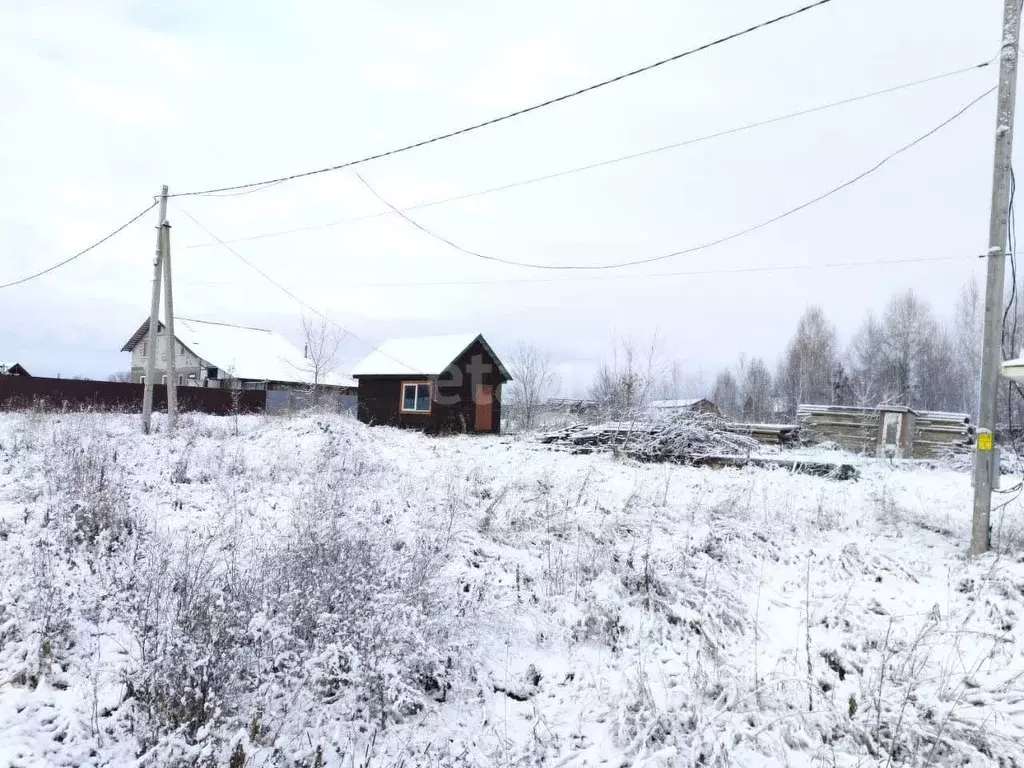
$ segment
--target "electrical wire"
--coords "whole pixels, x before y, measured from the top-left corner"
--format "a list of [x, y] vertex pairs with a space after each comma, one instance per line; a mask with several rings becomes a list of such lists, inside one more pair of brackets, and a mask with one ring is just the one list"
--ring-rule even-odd
[[412, 371], [416, 371], [416, 368], [385, 352], [375, 345], [367, 341], [348, 329], [342, 326], [309, 304], [243, 256], [235, 249], [222, 240], [179, 204], [177, 208], [196, 225], [236, 257], [244, 264], [255, 271], [271, 284], [287, 295], [303, 308], [335, 327], [344, 335], [359, 341], [388, 358]]
[[476, 124], [397, 148], [335, 165], [257, 182], [187, 192], [177, 193], [170, 197], [209, 195], [217, 193], [230, 192], [284, 182], [339, 170], [408, 151], [455, 137], [489, 126], [515, 118], [593, 91], [715, 47], [795, 17], [829, 3], [833, 0], [817, 0], [792, 11], [647, 65], [542, 102]]
[[78, 259], [114, 237], [141, 218], [158, 204], [154, 201], [151, 205], [105, 236], [91, 245], [70, 257], [59, 262], [43, 270], [8, 283], [0, 284], [0, 289], [17, 286], [50, 273]]
[[387, 201], [357, 172], [356, 177], [384, 204], [408, 223], [429, 236], [440, 241], [465, 254], [484, 260], [519, 267], [549, 270], [599, 270], [616, 269], [647, 264], [697, 252], [725, 243], [756, 231], [782, 220], [826, 199], [866, 178], [880, 169], [893, 159], [930, 137], [955, 120], [996, 90], [994, 85], [936, 126], [888, 155], [867, 169], [839, 185], [803, 203], [753, 225], [705, 243], [669, 253], [630, 261], [608, 264], [552, 265], [518, 261], [484, 254], [465, 248], [449, 239], [427, 228]]
[[[641, 151], [510, 183], [404, 207], [403, 212], [428, 208], [564, 177], [576, 173], [592, 170], [723, 137], [771, 125], [804, 116], [972, 72], [990, 66], [995, 58], [981, 63], [907, 82], [874, 91], [758, 121]], [[230, 239], [224, 242], [231, 243], [245, 242], [289, 235], [394, 215], [392, 210], [337, 220], [324, 223]], [[184, 248], [199, 248], [219, 245], [215, 242], [188, 244]], [[246, 194], [268, 188], [276, 183], [251, 190], [233, 194]]]
[[973, 256], [944, 256], [862, 261], [835, 262], [816, 264], [798, 264], [776, 265], [730, 269], [717, 269], [659, 272], [660, 273], [580, 275], [562, 278], [513, 278], [503, 279], [412, 282], [370, 283], [346, 283], [347, 287], [356, 288], [436, 287], [447, 286], [494, 285], [514, 284], [567, 283], [586, 281], [613, 280], [623, 280], [685, 276], [689, 277], [698, 276], [730, 275], [825, 269], [850, 268], [857, 267], [959, 261], [976, 258]]

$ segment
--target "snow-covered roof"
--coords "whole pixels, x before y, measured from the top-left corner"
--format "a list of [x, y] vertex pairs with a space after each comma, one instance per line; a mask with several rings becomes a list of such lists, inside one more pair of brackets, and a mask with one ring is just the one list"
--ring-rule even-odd
[[[280, 334], [269, 330], [175, 317], [174, 337], [188, 349], [208, 364], [238, 379], [292, 383], [310, 383], [313, 378], [312, 366], [303, 353]], [[329, 373], [321, 376], [320, 385], [356, 387], [355, 380], [337, 374]], [[144, 323], [144, 330], [125, 345], [130, 350], [145, 334], [148, 329]]]
[[679, 399], [657, 400], [650, 403], [650, 408], [663, 409], [686, 409], [690, 408], [707, 399], [703, 398], [687, 398], [685, 399]]
[[508, 372], [480, 334], [469, 333], [424, 337], [391, 339], [384, 342], [353, 368], [353, 377], [368, 376], [440, 375], [478, 339], [487, 351], [496, 362], [503, 376], [509, 380]]
[[15, 369], [16, 367], [27, 373], [24, 368], [16, 361], [11, 361], [7, 362], [3, 361], [0, 361], [0, 374], [6, 374], [10, 371]]
[[1017, 382], [1024, 382], [1024, 358], [1009, 360], [1002, 363], [1001, 370], [1003, 376]]

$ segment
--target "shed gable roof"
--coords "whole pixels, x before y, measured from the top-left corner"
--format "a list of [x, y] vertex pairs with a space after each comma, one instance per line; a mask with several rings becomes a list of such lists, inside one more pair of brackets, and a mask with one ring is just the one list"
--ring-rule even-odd
[[8, 362], [0, 361], [0, 375], [17, 375], [30, 376], [27, 370], [19, 363], [15, 361]]
[[389, 339], [382, 343], [353, 369], [352, 375], [356, 378], [367, 376], [439, 376], [478, 340], [495, 362], [504, 380], [511, 380], [509, 373], [482, 335], [470, 333], [410, 338]]

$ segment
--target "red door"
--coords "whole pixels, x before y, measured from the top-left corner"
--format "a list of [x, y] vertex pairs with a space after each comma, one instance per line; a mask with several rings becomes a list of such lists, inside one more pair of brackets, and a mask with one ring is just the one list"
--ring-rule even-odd
[[474, 427], [475, 431], [492, 431], [493, 427], [493, 386], [489, 385], [479, 385], [477, 390], [475, 402], [475, 420]]

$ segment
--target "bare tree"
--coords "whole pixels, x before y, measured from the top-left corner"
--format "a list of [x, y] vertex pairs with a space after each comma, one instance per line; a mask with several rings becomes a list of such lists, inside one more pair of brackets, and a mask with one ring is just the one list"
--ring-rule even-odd
[[870, 407], [892, 399], [892, 394], [886, 391], [882, 373], [884, 353], [883, 348], [883, 331], [881, 325], [873, 314], [869, 313], [860, 329], [851, 341], [847, 354], [849, 368], [852, 372], [852, 392], [854, 404], [864, 407]]
[[784, 398], [790, 413], [795, 413], [796, 407], [800, 402], [817, 403], [833, 403], [835, 399], [837, 375], [840, 369], [836, 331], [820, 307], [812, 306], [805, 311], [798, 324], [796, 332], [789, 344], [779, 370], [776, 385], [779, 395]]
[[518, 345], [510, 359], [510, 371], [512, 379], [507, 396], [507, 400], [510, 416], [522, 430], [528, 430], [533, 428], [546, 399], [554, 394], [558, 386], [557, 376], [551, 367], [550, 353], [535, 344], [524, 342]]
[[953, 355], [951, 361], [958, 391], [958, 409], [975, 417], [980, 403], [980, 376], [982, 356], [983, 302], [977, 280], [972, 277], [962, 288], [954, 314], [951, 332], [953, 349]]
[[731, 419], [739, 418], [742, 408], [740, 401], [740, 388], [731, 371], [725, 369], [717, 375], [712, 391], [712, 400], [726, 418]]
[[741, 394], [742, 416], [745, 421], [752, 422], [764, 422], [772, 416], [772, 377], [763, 359], [759, 357], [753, 357], [746, 366], [741, 386]]
[[642, 409], [649, 403], [658, 383], [663, 380], [662, 370], [658, 363], [658, 340], [655, 336], [646, 350], [641, 350], [631, 338], [619, 339], [613, 346], [611, 360], [602, 364], [598, 370], [590, 392], [591, 398], [596, 400], [602, 416], [621, 421], [636, 419]]
[[656, 399], [669, 400], [688, 398], [701, 398], [710, 396], [710, 391], [703, 371], [699, 369], [693, 372], [688, 371], [679, 360], [674, 360], [660, 369], [660, 376], [654, 387], [652, 397]]
[[302, 328], [304, 340], [304, 352], [306, 363], [306, 373], [312, 377], [308, 387], [311, 405], [316, 406], [319, 400], [319, 392], [325, 378], [337, 367], [339, 347], [343, 336], [325, 317], [320, 316], [316, 318], [302, 315]]
[[131, 382], [131, 371], [118, 371], [108, 376], [106, 381], [112, 382], [127, 383]]
[[948, 329], [936, 319], [929, 305], [912, 291], [900, 293], [891, 299], [881, 320], [869, 315], [849, 346], [847, 361], [850, 371], [849, 388], [852, 400], [862, 406], [874, 406], [882, 403], [901, 404], [928, 410], [965, 410], [970, 414], [975, 407], [966, 405], [973, 400], [980, 363], [980, 350], [972, 336], [972, 327], [976, 329], [980, 341], [980, 301], [975, 288], [973, 297], [968, 286], [962, 295], [952, 327]]

